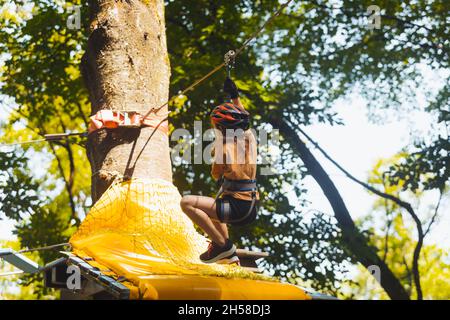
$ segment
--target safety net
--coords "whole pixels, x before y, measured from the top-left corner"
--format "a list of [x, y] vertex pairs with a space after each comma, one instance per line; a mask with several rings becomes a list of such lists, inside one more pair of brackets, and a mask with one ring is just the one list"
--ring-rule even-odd
[[95, 204], [77, 231], [70, 240], [74, 254], [86, 260], [92, 265], [106, 272], [109, 276], [127, 279], [123, 283], [131, 289], [131, 298], [155, 299], [218, 298], [242, 299], [259, 298], [308, 299], [307, 295], [298, 287], [279, 283], [276, 279], [257, 274], [237, 265], [205, 264], [199, 260], [199, 255], [206, 250], [208, 243], [206, 238], [197, 232], [189, 218], [181, 211], [180, 204], [181, 196], [173, 184], [161, 179], [133, 179], [128, 181], [113, 183]]

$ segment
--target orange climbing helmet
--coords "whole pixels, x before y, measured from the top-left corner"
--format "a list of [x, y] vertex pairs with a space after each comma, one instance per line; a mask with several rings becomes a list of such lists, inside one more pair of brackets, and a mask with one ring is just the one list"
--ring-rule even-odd
[[218, 128], [231, 129], [241, 129], [246, 130], [249, 126], [249, 113], [242, 107], [232, 103], [226, 102], [214, 108], [211, 114], [211, 120], [214, 126]]

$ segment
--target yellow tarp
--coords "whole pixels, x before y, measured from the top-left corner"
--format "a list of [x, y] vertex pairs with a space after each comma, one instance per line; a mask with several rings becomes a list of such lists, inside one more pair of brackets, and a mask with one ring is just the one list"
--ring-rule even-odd
[[109, 269], [112, 277], [123, 276], [128, 280], [124, 283], [131, 289], [132, 298], [151, 299], [309, 299], [302, 289], [291, 285], [283, 284], [233, 265], [205, 264], [199, 260], [199, 255], [207, 248], [207, 239], [196, 231], [191, 221], [181, 210], [179, 204], [181, 198], [177, 189], [169, 182], [162, 180], [150, 180], [134, 179], [127, 182], [115, 183], [107, 190], [92, 208], [78, 230], [70, 240], [74, 253], [81, 258], [91, 257], [93, 261], [88, 262], [102, 269]]

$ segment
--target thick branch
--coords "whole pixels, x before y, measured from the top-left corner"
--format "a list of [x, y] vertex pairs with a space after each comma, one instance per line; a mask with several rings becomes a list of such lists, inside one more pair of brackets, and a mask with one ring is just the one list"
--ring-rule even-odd
[[76, 103], [79, 114], [79, 115], [83, 121], [83, 123], [85, 124], [86, 130], [89, 126], [89, 122], [87, 118], [82, 109], [82, 107], [80, 103], [78, 102]]
[[[72, 214], [72, 218], [79, 222], [79, 219], [76, 213], [75, 203], [74, 199], [73, 188], [75, 172], [75, 163], [73, 155], [72, 149], [69, 142], [65, 141], [66, 142], [60, 145], [67, 151], [69, 162], [69, 175], [68, 179], [66, 179], [62, 170], [62, 166], [59, 163], [59, 157], [58, 162], [60, 169], [62, 177], [63, 176], [70, 202]], [[62, 130], [62, 132], [67, 132], [67, 128], [63, 120], [61, 115], [57, 109], [57, 112]], [[54, 153], [56, 157], [56, 152], [54, 152]]]
[[76, 218], [76, 212], [72, 189], [68, 181], [65, 176], [63, 167], [62, 166], [62, 162], [60, 158], [58, 156], [55, 147], [53, 143], [50, 143], [51, 150], [57, 161], [58, 168], [65, 185], [66, 190], [68, 193], [70, 205], [72, 216]]
[[386, 227], [386, 232], [384, 242], [385, 240], [384, 246], [383, 261], [386, 261], [389, 248], [388, 244], [389, 242], [389, 234], [391, 226], [393, 221], [391, 217], [390, 218], [391, 211], [389, 208], [387, 201], [387, 199], [385, 199], [384, 204], [385, 204], [386, 216], [387, 220]]
[[435, 221], [437, 217], [441, 201], [443, 196], [443, 192], [441, 190], [440, 193], [438, 201], [434, 211], [434, 213], [424, 233], [424, 237], [430, 232], [431, 228]]

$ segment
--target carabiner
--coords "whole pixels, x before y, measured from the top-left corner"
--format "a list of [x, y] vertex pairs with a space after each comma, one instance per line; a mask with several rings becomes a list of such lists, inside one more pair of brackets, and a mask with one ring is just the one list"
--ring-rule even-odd
[[227, 68], [227, 73], [229, 78], [231, 74], [231, 70], [234, 66], [235, 62], [236, 52], [233, 50], [229, 50], [224, 56], [224, 63]]

